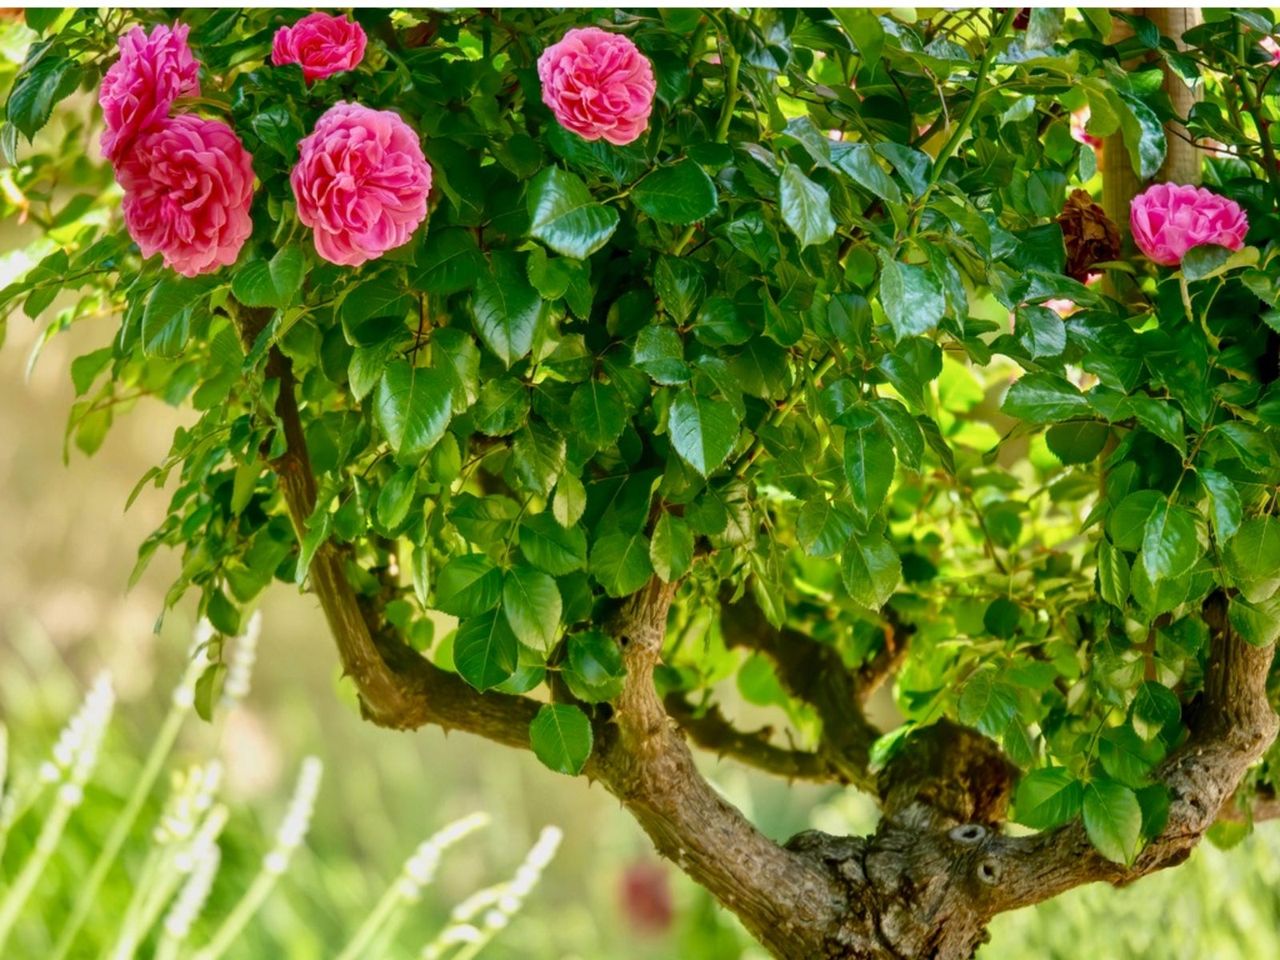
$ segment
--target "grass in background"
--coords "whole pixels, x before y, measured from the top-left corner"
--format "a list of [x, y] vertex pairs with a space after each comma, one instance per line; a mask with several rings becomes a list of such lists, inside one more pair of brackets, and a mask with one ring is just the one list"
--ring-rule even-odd
[[[0, 900], [0, 956], [60, 959], [70, 956], [98, 956], [118, 960], [150, 955], [160, 960], [216, 960], [237, 949], [307, 838], [324, 767], [316, 756], [303, 760], [294, 790], [270, 847], [252, 872], [223, 867], [223, 833], [233, 821], [231, 809], [219, 800], [224, 761], [214, 754], [183, 769], [169, 767], [174, 746], [198, 698], [213, 633], [202, 624], [161, 725], [122, 803], [89, 789], [101, 767], [129, 766], [132, 750], [116, 754], [102, 749], [115, 712], [116, 694], [109, 673], [100, 674], [42, 762], [10, 768], [10, 727], [0, 724]], [[505, 928], [536, 886], [563, 836], [558, 828], [546, 826], [511, 880], [485, 887], [455, 907], [446, 924], [420, 949], [406, 948], [400, 935], [407, 915], [434, 879], [444, 851], [489, 823], [487, 815], [472, 814], [438, 831], [417, 849], [340, 953], [343, 960], [418, 954], [426, 960], [471, 960]], [[222, 717], [248, 694], [259, 629], [256, 616], [245, 635], [236, 639], [220, 705]], [[83, 819], [109, 825], [101, 836], [90, 837], [92, 861], [84, 874], [55, 870], [71, 825], [84, 806]], [[168, 768], [169, 794], [156, 812], [156, 785]], [[129, 892], [123, 910], [110, 908], [111, 893]], [[218, 754], [221, 732], [215, 724], [208, 752]], [[225, 910], [206, 909], [211, 899], [231, 903]], [[36, 738], [14, 737], [22, 745]]]

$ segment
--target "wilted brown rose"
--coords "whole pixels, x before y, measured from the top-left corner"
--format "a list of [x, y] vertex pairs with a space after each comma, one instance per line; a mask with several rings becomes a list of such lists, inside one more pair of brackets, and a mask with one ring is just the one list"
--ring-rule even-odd
[[1120, 236], [1116, 225], [1110, 221], [1102, 207], [1094, 202], [1086, 191], [1078, 189], [1071, 193], [1057, 222], [1062, 229], [1066, 251], [1065, 273], [1080, 282], [1086, 282], [1091, 267], [1097, 263], [1117, 259], [1120, 254]]

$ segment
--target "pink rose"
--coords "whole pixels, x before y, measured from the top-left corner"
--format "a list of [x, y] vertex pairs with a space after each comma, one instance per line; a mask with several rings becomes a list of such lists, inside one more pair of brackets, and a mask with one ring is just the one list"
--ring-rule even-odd
[[355, 267], [405, 243], [426, 217], [427, 199], [432, 183], [432, 170], [423, 153], [417, 134], [394, 112], [374, 110], [355, 103], [339, 102], [319, 118], [311, 134], [299, 143], [300, 159], [290, 176], [301, 222], [313, 229], [315, 246], [320, 256], [333, 263]]
[[367, 38], [363, 28], [346, 17], [337, 17], [321, 12], [312, 12], [290, 27], [281, 27], [274, 36], [272, 58], [273, 65], [297, 64], [301, 66], [307, 83], [341, 72], [354, 69], [361, 61], [366, 50]]
[[1248, 227], [1247, 218], [1238, 204], [1205, 189], [1187, 185], [1159, 183], [1132, 199], [1130, 215], [1131, 228], [1136, 244], [1154, 262], [1166, 266], [1178, 266], [1186, 252], [1196, 246], [1210, 244], [1222, 246], [1234, 251], [1242, 248]]
[[164, 25], [156, 25], [148, 36], [140, 27], [135, 27], [119, 39], [120, 57], [105, 74], [99, 91], [106, 127], [101, 139], [102, 153], [114, 164], [138, 136], [154, 127], [167, 117], [173, 103], [181, 95], [199, 96], [198, 65], [186, 43], [189, 27], [178, 22], [172, 29]]
[[656, 88], [652, 65], [629, 38], [593, 27], [570, 29], [560, 41], [545, 50], [537, 61], [543, 101], [551, 110], [560, 124], [590, 141], [602, 138], [615, 145], [626, 145], [639, 137], [646, 129]]
[[1260, 45], [1269, 57], [1269, 61], [1271, 65], [1280, 65], [1280, 45], [1274, 37], [1269, 36], [1264, 38], [1260, 41]]
[[125, 193], [122, 205], [126, 227], [146, 258], [160, 251], [166, 265], [188, 278], [233, 263], [253, 230], [250, 216], [254, 179], [251, 158], [233, 131], [225, 123], [185, 114], [165, 119], [158, 127], [140, 137], [116, 167], [117, 178]]

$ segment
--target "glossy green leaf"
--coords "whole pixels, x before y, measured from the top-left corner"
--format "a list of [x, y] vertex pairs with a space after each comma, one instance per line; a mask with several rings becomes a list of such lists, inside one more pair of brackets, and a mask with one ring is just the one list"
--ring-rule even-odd
[[477, 553], [458, 556], [448, 561], [440, 571], [436, 579], [434, 608], [457, 617], [473, 617], [486, 612], [498, 604], [504, 579], [501, 571], [486, 555]]
[[697, 162], [687, 159], [666, 167], [660, 167], [641, 180], [632, 190], [631, 198], [638, 208], [657, 221], [680, 225], [695, 223], [711, 215], [717, 208], [718, 194], [714, 183]]
[[575, 776], [581, 773], [592, 751], [593, 737], [590, 722], [579, 707], [569, 704], [546, 704], [541, 707], [530, 725], [530, 742], [536, 757], [547, 767], [559, 773]]
[[929, 266], [899, 262], [881, 250], [880, 257], [881, 268], [879, 292], [880, 303], [893, 328], [895, 336], [900, 339], [929, 332], [936, 327], [947, 312], [947, 304], [941, 281]]
[[664, 511], [655, 524], [650, 548], [650, 560], [654, 570], [662, 580], [669, 583], [683, 576], [691, 567], [694, 551], [694, 538], [692, 530], [683, 518]]
[[1019, 780], [1014, 803], [1015, 820], [1025, 826], [1039, 830], [1047, 830], [1066, 823], [1078, 816], [1081, 810], [1083, 801], [1083, 786], [1065, 767], [1048, 767], [1028, 772]]
[[494, 254], [492, 268], [477, 279], [471, 305], [477, 332], [492, 352], [508, 367], [529, 354], [542, 321], [544, 301], [530, 284], [520, 262], [512, 254]]
[[787, 164], [782, 171], [779, 189], [779, 201], [783, 220], [797, 238], [802, 248], [827, 242], [835, 235], [836, 223], [831, 212], [830, 196], [825, 189], [805, 176], [795, 164]]
[[668, 428], [672, 445], [681, 458], [705, 478], [723, 463], [736, 443], [739, 431], [738, 417], [729, 403], [697, 395], [691, 390], [683, 390], [673, 399], [668, 416]]
[[503, 576], [502, 599], [502, 611], [518, 640], [527, 646], [549, 653], [559, 638], [561, 631], [562, 598], [555, 582], [549, 575], [531, 567], [517, 565]]
[[460, 676], [475, 689], [483, 692], [509, 680], [514, 675], [517, 666], [518, 642], [506, 619], [499, 611], [494, 610], [461, 622], [453, 642], [454, 664]]
[[1086, 832], [1093, 845], [1104, 857], [1117, 863], [1132, 864], [1141, 846], [1142, 811], [1133, 790], [1115, 781], [1098, 778], [1085, 785], [1082, 808]]
[[558, 167], [547, 167], [531, 181], [528, 188], [528, 207], [531, 224], [530, 235], [546, 244], [549, 248], [564, 256], [582, 259], [599, 250], [612, 236], [620, 220], [616, 210], [595, 201], [586, 185], [579, 177]]
[[419, 459], [442, 438], [452, 416], [452, 393], [448, 378], [437, 368], [411, 367], [406, 361], [398, 360], [388, 363], [378, 384], [374, 399], [374, 411], [378, 424], [399, 459], [407, 462]]
[[872, 535], [866, 536], [854, 535], [848, 542], [842, 554], [841, 573], [844, 584], [854, 602], [871, 609], [879, 609], [893, 593], [901, 578], [901, 562], [897, 553], [883, 536]]
[[591, 548], [589, 565], [591, 573], [611, 597], [626, 596], [640, 589], [647, 582], [654, 572], [650, 557], [650, 547], [648, 539], [641, 533], [628, 534], [617, 533], [607, 535], [597, 540]]

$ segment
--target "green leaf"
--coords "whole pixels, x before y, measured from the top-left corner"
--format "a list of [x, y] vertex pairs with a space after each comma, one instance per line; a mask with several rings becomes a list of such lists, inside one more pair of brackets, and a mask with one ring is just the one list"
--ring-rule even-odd
[[1050, 767], [1031, 771], [1023, 776], [1019, 782], [1015, 798], [1015, 821], [1036, 830], [1048, 830], [1071, 821], [1080, 812], [1083, 799], [1083, 786], [1065, 767]]
[[1253, 603], [1240, 596], [1231, 597], [1229, 609], [1229, 618], [1233, 629], [1247, 642], [1256, 646], [1265, 647], [1275, 642], [1280, 636], [1280, 594], [1276, 594], [1268, 599]]
[[1017, 308], [1015, 316], [1015, 331], [1019, 341], [1032, 357], [1036, 359], [1061, 356], [1067, 344], [1066, 328], [1063, 320], [1055, 311], [1041, 306], [1022, 305]]
[[297, 303], [302, 286], [305, 269], [305, 256], [299, 247], [286, 247], [276, 252], [270, 261], [256, 260], [249, 262], [238, 270], [232, 280], [232, 291], [237, 300], [248, 307], [284, 309]]
[[1083, 801], [1083, 817], [1086, 831], [1095, 848], [1106, 858], [1118, 863], [1131, 864], [1137, 856], [1141, 843], [1142, 812], [1136, 796], [1130, 788], [1114, 781], [1098, 778], [1085, 785]]
[[1151, 770], [1162, 760], [1165, 752], [1163, 745], [1157, 741], [1148, 741], [1141, 738], [1128, 724], [1122, 726], [1108, 728], [1099, 736], [1098, 755], [1103, 768], [1111, 778], [1135, 790], [1147, 784]]
[[251, 128], [264, 145], [280, 154], [291, 162], [297, 159], [298, 144], [305, 134], [299, 123], [284, 103], [273, 103], [252, 117], [249, 124]]
[[659, 259], [654, 271], [654, 286], [663, 310], [678, 323], [683, 324], [688, 321], [705, 295], [705, 282], [698, 268], [683, 258], [664, 256]]
[[665, 385], [673, 385], [686, 382], [690, 377], [690, 370], [684, 359], [684, 346], [679, 334], [670, 326], [652, 324], [642, 329], [636, 337], [633, 353], [635, 365], [651, 377], [655, 382]]
[[880, 510], [893, 480], [896, 462], [893, 445], [880, 420], [874, 420], [864, 428], [846, 430], [844, 445], [844, 467], [852, 498], [853, 509], [864, 524]]
[[469, 228], [455, 227], [430, 230], [416, 259], [415, 265], [414, 286], [436, 296], [445, 296], [473, 287], [488, 268], [477, 244], [474, 232]]
[[556, 167], [547, 167], [531, 181], [528, 188], [528, 209], [531, 222], [530, 234], [558, 254], [583, 260], [604, 246], [617, 228], [619, 216], [616, 210], [594, 201], [585, 183], [575, 175]]
[[1094, 461], [1102, 451], [1110, 433], [1110, 425], [1095, 421], [1078, 420], [1055, 424], [1046, 433], [1046, 442], [1050, 449], [1064, 465], [1088, 464]]
[[494, 253], [492, 267], [478, 278], [471, 302], [471, 307], [477, 331], [491, 351], [508, 367], [529, 354], [542, 321], [544, 302], [538, 293], [530, 284], [518, 258], [513, 254], [500, 251]]
[[692, 224], [709, 216], [716, 210], [718, 199], [715, 185], [699, 164], [686, 158], [673, 165], [659, 168], [642, 179], [632, 190], [631, 199], [642, 211], [659, 222], [681, 225]]
[[6, 106], [6, 119], [31, 141], [37, 132], [48, 123], [55, 105], [75, 90], [82, 74], [82, 68], [75, 60], [49, 55], [39, 61], [29, 70], [19, 76], [10, 93]]
[[1159, 682], [1148, 680], [1143, 683], [1133, 701], [1131, 720], [1134, 729], [1138, 736], [1145, 740], [1152, 740], [1167, 726], [1178, 721], [1181, 716], [1181, 705], [1175, 693]]
[[596, 541], [590, 552], [590, 572], [611, 597], [622, 597], [634, 593], [646, 584], [654, 571], [649, 557], [650, 547], [648, 539], [641, 533], [618, 533], [607, 535]]
[[507, 376], [487, 381], [481, 389], [474, 411], [475, 428], [481, 433], [492, 437], [509, 435], [526, 422], [530, 408], [529, 391], [523, 383], [516, 378]]
[[1144, 396], [1129, 397], [1129, 406], [1138, 421], [1147, 429], [1169, 443], [1185, 457], [1187, 450], [1184, 423], [1181, 412], [1171, 403]]
[[476, 553], [457, 556], [448, 561], [439, 573], [436, 581], [434, 609], [459, 617], [473, 617], [491, 610], [498, 603], [503, 587], [502, 572], [485, 554]]
[[557, 484], [552, 505], [552, 512], [557, 522], [563, 527], [570, 527], [577, 523], [585, 511], [586, 503], [586, 495], [585, 488], [578, 477], [570, 473], [564, 473]]
[[436, 368], [412, 367], [404, 360], [394, 360], [386, 366], [374, 396], [374, 411], [378, 424], [398, 458], [406, 462], [418, 460], [432, 448], [444, 434], [452, 415], [452, 388], [449, 378]]
[[877, 15], [869, 10], [863, 10], [837, 7], [830, 10], [852, 40], [863, 60], [865, 66], [874, 66], [879, 59], [885, 42], [885, 33]]
[[592, 703], [610, 700], [616, 697], [621, 691], [626, 671], [619, 645], [613, 638], [598, 630], [588, 630], [571, 634], [567, 638], [567, 666], [562, 675], [573, 693], [581, 699]]
[[201, 673], [194, 686], [194, 700], [193, 705], [198, 716], [206, 722], [212, 722], [214, 709], [220, 701], [228, 671], [227, 664], [215, 662], [208, 665]]
[[668, 417], [668, 430], [673, 447], [680, 456], [703, 477], [707, 477], [724, 462], [736, 443], [739, 431], [739, 423], [737, 415], [730, 403], [700, 396], [690, 389], [684, 389], [672, 401]]
[[584, 440], [596, 449], [605, 449], [613, 445], [627, 424], [627, 409], [621, 393], [613, 384], [594, 379], [590, 379], [579, 385], [574, 392], [570, 401], [570, 412], [574, 426]]
[[838, 554], [853, 534], [856, 520], [852, 510], [842, 502], [821, 497], [817, 497], [805, 503], [797, 517], [797, 537], [802, 548], [812, 557], [827, 558]]
[[1125, 145], [1129, 153], [1133, 170], [1142, 181], [1154, 177], [1164, 162], [1167, 150], [1167, 141], [1163, 124], [1154, 111], [1138, 98], [1126, 93], [1118, 92], [1118, 97], [1123, 108], [1120, 112], [1121, 128]]
[[525, 518], [520, 527], [520, 549], [525, 558], [536, 567], [554, 576], [562, 576], [585, 568], [587, 560], [586, 536], [581, 528], [575, 525], [563, 526], [546, 512]]
[[[386, 339], [386, 331], [400, 328], [413, 302], [398, 271], [383, 270], [349, 288], [340, 305], [339, 314], [348, 340], [357, 345], [370, 345], [378, 340]], [[382, 321], [377, 323], [365, 323], [371, 320]]]
[[1212, 469], [1198, 467], [1197, 475], [1208, 492], [1211, 506], [1211, 515], [1216, 537], [1221, 542], [1227, 542], [1238, 529], [1242, 521], [1243, 509], [1239, 490], [1231, 479], [1224, 474]]
[[1156, 490], [1139, 490], [1128, 494], [1112, 511], [1108, 519], [1108, 531], [1112, 541], [1119, 549], [1132, 552], [1140, 550], [1142, 545], [1148, 520], [1152, 514], [1158, 502], [1165, 498]]
[[403, 468], [395, 473], [386, 481], [378, 495], [375, 508], [378, 521], [386, 530], [393, 530], [401, 524], [407, 515], [415, 494], [417, 477], [416, 470], [412, 468]]
[[983, 625], [987, 632], [1002, 639], [1010, 639], [1016, 634], [1021, 616], [1021, 609], [1018, 604], [1006, 597], [997, 597], [988, 604], [983, 616]]
[[535, 420], [520, 429], [515, 435], [512, 445], [513, 463], [518, 478], [526, 489], [545, 496], [551, 492], [565, 466], [566, 442], [564, 437], [545, 423]]
[[689, 524], [682, 518], [663, 511], [655, 525], [650, 550], [650, 560], [655, 571], [662, 580], [669, 583], [683, 576], [691, 566], [694, 549], [694, 537]]
[[867, 143], [835, 143], [831, 145], [833, 160], [837, 167], [847, 174], [860, 186], [874, 197], [883, 199], [891, 203], [901, 203], [902, 195], [897, 185], [876, 159], [874, 151]]
[[831, 212], [830, 196], [824, 188], [808, 179], [796, 165], [787, 163], [782, 172], [780, 182], [780, 208], [783, 220], [799, 240], [802, 248], [827, 242], [835, 235], [836, 223]]
[[855, 535], [850, 539], [843, 552], [841, 566], [842, 578], [852, 600], [862, 606], [878, 610], [892, 595], [901, 578], [901, 562], [895, 550], [882, 535], [861, 536]]
[[912, 336], [929, 332], [941, 321], [947, 310], [946, 299], [941, 282], [929, 266], [902, 263], [894, 259], [882, 249], [879, 254], [881, 268], [879, 287], [879, 297], [881, 305], [894, 330], [895, 337], [900, 340]]
[[150, 357], [173, 358], [180, 356], [190, 338], [192, 314], [198, 301], [202, 299], [207, 287], [204, 282], [166, 273], [152, 288], [147, 298], [142, 317], [142, 340], [144, 354]]
[[1130, 565], [1122, 552], [1104, 540], [1098, 543], [1097, 566], [1101, 597], [1107, 602], [1123, 610], [1128, 598], [1130, 587]]
[[554, 580], [547, 574], [526, 566], [515, 566], [503, 577], [502, 610], [518, 640], [529, 647], [550, 653], [561, 633], [562, 598]]
[[559, 773], [575, 776], [581, 773], [592, 751], [593, 737], [590, 721], [579, 707], [568, 704], [547, 704], [542, 706], [530, 726], [530, 740], [535, 755], [545, 766]]
[[1024, 374], [1012, 384], [1000, 408], [1005, 414], [1033, 423], [1045, 423], [1066, 420], [1091, 414], [1089, 401], [1072, 383], [1057, 375], [1045, 373]]
[[961, 691], [957, 707], [957, 715], [962, 723], [976, 727], [989, 736], [998, 737], [1017, 713], [1017, 689], [1009, 683], [997, 678], [999, 674], [995, 667], [989, 665], [980, 669], [970, 677]]
[[453, 648], [454, 665], [459, 675], [476, 690], [483, 692], [507, 681], [516, 673], [519, 644], [506, 619], [499, 611], [495, 610], [461, 622], [454, 639]]
[[1195, 514], [1183, 507], [1169, 504], [1167, 500], [1161, 499], [1156, 502], [1145, 527], [1142, 544], [1142, 555], [1146, 571], [1153, 583], [1166, 578], [1174, 578], [1189, 570], [1199, 558], [1202, 552], [1196, 531]]
[[1226, 568], [1249, 602], [1256, 602], [1269, 598], [1280, 585], [1280, 520], [1273, 516], [1264, 516], [1251, 519], [1243, 523], [1227, 544], [1225, 554]]

